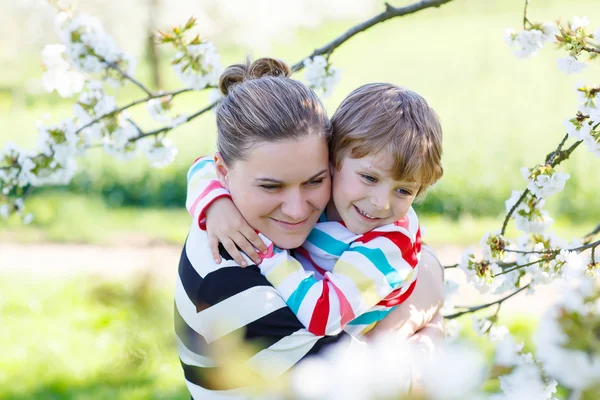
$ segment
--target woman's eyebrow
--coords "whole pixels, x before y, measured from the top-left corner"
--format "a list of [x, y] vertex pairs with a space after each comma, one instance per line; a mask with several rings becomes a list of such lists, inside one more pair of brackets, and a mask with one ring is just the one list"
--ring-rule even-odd
[[[261, 177], [259, 178], [255, 178], [255, 181], [262, 182], [274, 183], [278, 184], [282, 184], [286, 183], [282, 181], [274, 178], [266, 177]], [[304, 182], [307, 182], [317, 178], [321, 175], [327, 172], [327, 169], [323, 169], [323, 170], [312, 176]]]

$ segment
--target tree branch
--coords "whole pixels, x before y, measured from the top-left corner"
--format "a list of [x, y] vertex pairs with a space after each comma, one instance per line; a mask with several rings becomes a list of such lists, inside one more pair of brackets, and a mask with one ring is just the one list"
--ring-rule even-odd
[[583, 47], [582, 50], [592, 53], [595, 53], [600, 54], [600, 49], [591, 47]]
[[[465, 314], [471, 313], [490, 307], [497, 304], [500, 305], [505, 301], [516, 295], [530, 286], [530, 284], [528, 284], [523, 287], [500, 299], [493, 302], [469, 308], [467, 310], [446, 316], [444, 317], [447, 319], [453, 319], [461, 316]], [[459, 308], [464, 308], [463, 306]]]
[[329, 55], [337, 48], [357, 34], [366, 30], [375, 25], [393, 18], [411, 14], [427, 8], [438, 7], [453, 0], [422, 0], [415, 3], [402, 7], [392, 7], [389, 3], [385, 3], [386, 7], [385, 11], [351, 28], [337, 38], [325, 45], [319, 48], [314, 50], [312, 54], [302, 59], [291, 67], [294, 72], [304, 69], [304, 59], [326, 54]]
[[[547, 254], [547, 256], [536, 261], [524, 264], [518, 265], [510, 269], [503, 271], [493, 276], [495, 277], [506, 274], [525, 267], [539, 263], [554, 260], [561, 250], [552, 250], [549, 252], [540, 252], [537, 254]], [[598, 241], [584, 245], [579, 247], [565, 250], [572, 252], [576, 252], [580, 253], [586, 250], [591, 248], [593, 250], [600, 245], [600, 239]], [[529, 253], [534, 254], [537, 252], [530, 252]]]
[[[129, 141], [133, 142], [149, 136], [157, 135], [161, 133], [167, 132], [175, 128], [177, 126], [166, 126], [161, 128], [145, 133], [141, 131], [139, 136], [132, 139]], [[202, 109], [191, 115], [184, 121], [181, 123], [187, 123], [210, 110], [216, 106], [217, 102], [216, 102], [207, 106]]]
[[118, 114], [134, 106], [139, 104], [144, 103], [152, 99], [157, 98], [168, 96], [174, 97], [182, 93], [194, 90], [189, 88], [185, 88], [170, 92], [160, 93], [156, 93], [140, 99], [134, 101], [109, 113], [105, 114], [94, 119], [88, 123], [81, 127], [76, 130], [75, 134], [79, 133], [83, 130], [104, 119], [112, 115]]
[[531, 24], [527, 17], [527, 13], [529, 4], [529, 0], [525, 0], [525, 3], [523, 17], [523, 27], [524, 31], [526, 28], [526, 24], [529, 23]]
[[140, 82], [128, 74], [124, 71], [116, 64], [108, 61], [101, 56], [97, 55], [96, 55], [100, 60], [119, 73], [126, 79], [130, 81], [137, 86], [142, 90], [148, 94], [148, 96], [152, 96], [155, 94], [147, 88]]

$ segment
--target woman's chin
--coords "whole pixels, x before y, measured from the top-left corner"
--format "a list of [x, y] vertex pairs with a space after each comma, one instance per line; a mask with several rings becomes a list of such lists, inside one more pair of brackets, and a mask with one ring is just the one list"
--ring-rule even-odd
[[269, 238], [274, 244], [276, 246], [283, 249], [291, 249], [299, 247], [303, 244], [307, 237], [309, 232], [306, 232], [306, 234], [285, 234], [273, 235], [276, 236], [275, 240], [270, 237]]

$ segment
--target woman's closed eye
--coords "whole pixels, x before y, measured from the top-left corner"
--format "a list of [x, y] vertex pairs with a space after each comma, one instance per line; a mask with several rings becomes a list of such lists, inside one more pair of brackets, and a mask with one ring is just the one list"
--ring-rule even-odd
[[269, 191], [273, 191], [281, 188], [281, 185], [271, 184], [262, 184], [258, 186]]
[[307, 182], [306, 183], [307, 186], [317, 186], [321, 184], [326, 179], [324, 178], [316, 178], [318, 179], [314, 179]]

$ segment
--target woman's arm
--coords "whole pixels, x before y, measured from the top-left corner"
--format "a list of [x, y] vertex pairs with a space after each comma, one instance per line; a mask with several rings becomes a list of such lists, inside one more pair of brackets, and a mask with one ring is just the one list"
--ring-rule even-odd
[[432, 330], [421, 330], [434, 320], [444, 302], [444, 272], [443, 267], [430, 247], [423, 245], [421, 253], [421, 259], [419, 263], [419, 277], [415, 289], [410, 297], [390, 313], [373, 328], [366, 336], [372, 336], [382, 332], [393, 331], [403, 337], [408, 338], [417, 333], [430, 338], [433, 344], [437, 342], [437, 337]]

